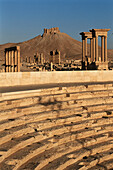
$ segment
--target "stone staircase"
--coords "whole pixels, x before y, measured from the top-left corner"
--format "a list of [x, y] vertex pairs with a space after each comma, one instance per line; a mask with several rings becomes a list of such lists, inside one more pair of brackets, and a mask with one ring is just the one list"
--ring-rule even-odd
[[0, 97], [0, 170], [20, 170], [24, 169], [29, 170], [41, 170], [39, 169], [48, 170], [78, 170], [78, 169], [82, 170], [91, 169], [89, 170], [102, 169], [113, 169], [113, 84], [111, 83], [106, 84], [79, 85], [68, 87], [57, 87], [45, 89], [26, 91], [14, 92], [6, 93], [2, 93]]

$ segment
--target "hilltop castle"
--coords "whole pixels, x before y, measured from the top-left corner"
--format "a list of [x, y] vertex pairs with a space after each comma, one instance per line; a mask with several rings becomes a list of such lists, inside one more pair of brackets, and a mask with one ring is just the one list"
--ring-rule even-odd
[[60, 32], [59, 27], [54, 27], [49, 29], [45, 28], [44, 27], [44, 31], [43, 36], [47, 34], [55, 33]]

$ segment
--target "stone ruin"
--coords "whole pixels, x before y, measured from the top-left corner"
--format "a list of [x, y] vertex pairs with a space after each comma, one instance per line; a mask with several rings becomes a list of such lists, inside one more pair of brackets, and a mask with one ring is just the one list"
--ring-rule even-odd
[[55, 64], [60, 64], [60, 51], [56, 49], [57, 50], [50, 51], [50, 54], [49, 63], [53, 62], [51, 63]]
[[[95, 70], [93, 69], [104, 70], [108, 70], [108, 66], [107, 53], [107, 32], [111, 29], [94, 29], [90, 30], [90, 32], [81, 32], [80, 35], [82, 35], [82, 67], [83, 71], [84, 69], [88, 70], [86, 69], [91, 69]], [[101, 38], [101, 56], [98, 55], [98, 39], [99, 35]], [[87, 39], [90, 39], [90, 57], [88, 57], [87, 52]]]
[[16, 47], [5, 48], [5, 72], [20, 72], [20, 46], [14, 46]]
[[47, 34], [57, 33], [60, 32], [59, 27], [54, 27], [49, 29], [45, 28], [44, 27], [44, 31], [43, 36]]
[[45, 57], [43, 53], [40, 53], [39, 55], [38, 51], [34, 56], [34, 63], [41, 64], [42, 66], [45, 62]]

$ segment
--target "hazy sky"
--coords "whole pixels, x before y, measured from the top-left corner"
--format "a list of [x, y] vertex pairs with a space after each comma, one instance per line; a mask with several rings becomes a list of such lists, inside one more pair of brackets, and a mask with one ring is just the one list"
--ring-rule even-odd
[[0, 0], [0, 44], [1, 44], [9, 42], [19, 42], [27, 40], [32, 38], [40, 34], [43, 34], [43, 28], [59, 27], [60, 31], [66, 33], [75, 39], [81, 41], [81, 36], [78, 34], [83, 31], [89, 31], [89, 29], [96, 28], [109, 28], [111, 29], [108, 34], [108, 48], [112, 48], [113, 50], [113, 0]]

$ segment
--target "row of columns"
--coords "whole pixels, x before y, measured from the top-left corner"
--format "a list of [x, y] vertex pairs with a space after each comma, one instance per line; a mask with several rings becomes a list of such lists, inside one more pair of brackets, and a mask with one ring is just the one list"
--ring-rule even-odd
[[34, 58], [30, 57], [27, 57], [26, 55], [26, 60], [24, 60], [28, 63], [32, 63], [43, 64], [45, 63], [45, 57], [43, 53], [38, 54], [38, 53], [34, 55]]
[[20, 47], [18, 46], [19, 47], [6, 48], [5, 51], [5, 72], [20, 72]]
[[83, 32], [79, 34], [82, 35], [82, 60], [83, 62], [86, 61], [86, 58], [88, 54], [87, 49], [87, 39], [90, 39], [90, 60], [91, 62], [95, 62], [100, 61], [100, 59], [98, 55], [98, 38], [100, 35], [101, 39], [101, 62], [107, 62], [107, 32], [111, 29], [94, 29], [90, 30], [92, 32]]
[[[94, 38], [90, 38], [90, 53], [91, 63], [92, 61], [96, 62], [94, 61], [99, 61], [98, 50], [98, 37], [92, 37]], [[105, 36], [101, 36], [101, 61], [106, 62], [107, 60], [107, 37]], [[88, 40], [87, 36], [85, 39], [82, 39], [82, 51], [83, 61], [87, 60], [85, 58], [86, 55], [87, 57], [87, 38]]]

